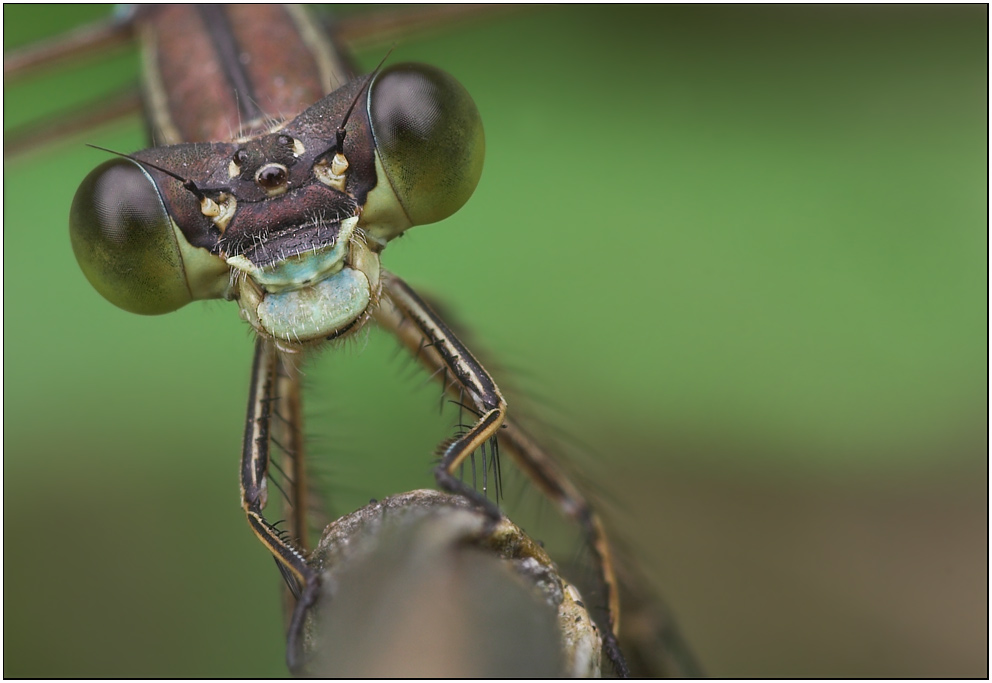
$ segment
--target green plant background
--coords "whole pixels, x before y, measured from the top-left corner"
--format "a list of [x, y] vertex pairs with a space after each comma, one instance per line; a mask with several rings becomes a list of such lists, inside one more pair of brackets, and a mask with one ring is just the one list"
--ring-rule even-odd
[[[384, 265], [443, 300], [517, 379], [600, 457], [593, 477], [622, 502], [625, 534], [677, 615], [708, 673], [723, 676], [987, 676], [987, 7], [688, 7], [520, 9], [401, 43], [392, 59], [428, 61], [454, 73], [475, 96], [487, 129], [487, 161], [480, 187], [466, 208], [442, 224], [415, 230], [387, 250]], [[85, 283], [70, 250], [65, 220], [76, 185], [103, 157], [82, 142], [128, 151], [143, 147], [142, 123], [131, 117], [4, 161], [4, 676], [264, 676], [285, 674], [277, 573], [243, 521], [237, 502], [237, 469], [251, 339], [230, 303], [195, 304], [165, 317], [135, 317], [109, 306]], [[368, 499], [429, 484], [431, 442], [437, 436], [436, 395], [391, 357], [392, 345], [374, 334], [323, 356], [311, 373], [313, 426], [343, 513]], [[95, 99], [138, 77], [137, 52], [133, 49], [5, 86], [4, 129]], [[4, 50], [106, 14], [107, 8], [4, 6]], [[370, 67], [383, 52], [377, 47], [358, 56]]]

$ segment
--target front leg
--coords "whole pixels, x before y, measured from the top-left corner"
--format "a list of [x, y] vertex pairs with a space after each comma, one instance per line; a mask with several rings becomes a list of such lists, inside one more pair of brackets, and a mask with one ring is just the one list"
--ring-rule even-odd
[[[443, 376], [444, 392], [467, 392], [481, 416], [468, 433], [444, 445], [441, 464], [435, 471], [438, 482], [446, 489], [463, 495], [483, 506], [497, 520], [499, 516], [498, 509], [483, 496], [453, 476], [453, 469], [490, 438], [494, 449], [497, 430], [518, 465], [537, 487], [580, 527], [594, 555], [599, 583], [606, 597], [607, 621], [603, 636], [605, 650], [619, 677], [629, 677], [629, 669], [618, 642], [620, 605], [619, 594], [612, 556], [603, 524], [591, 505], [549, 454], [542, 449], [515, 424], [506, 419], [506, 404], [492, 378], [432, 309], [404, 282], [393, 274], [383, 271], [384, 299], [376, 314], [376, 320], [400, 339], [433, 376]], [[448, 382], [448, 372], [453, 374], [453, 382]]]
[[445, 370], [470, 399], [478, 414], [478, 419], [466, 433], [442, 443], [440, 451], [441, 460], [434, 471], [437, 482], [444, 490], [464, 496], [479, 505], [495, 521], [501, 518], [497, 505], [455, 476], [455, 470], [474, 452], [489, 443], [495, 455], [496, 436], [506, 417], [506, 403], [492, 377], [433, 310], [401, 279], [390, 273], [382, 271], [385, 300], [375, 313], [378, 322], [395, 333], [408, 347], [419, 355], [428, 355], [433, 362], [428, 364]]
[[241, 503], [253, 532], [272, 554], [288, 583], [293, 584], [298, 598], [291, 617], [287, 638], [287, 664], [294, 674], [300, 673], [303, 665], [303, 626], [307, 611], [315, 602], [318, 594], [319, 582], [317, 573], [307, 565], [304, 557], [281, 532], [266, 520], [262, 512], [266, 504], [267, 490], [266, 476], [268, 468], [271, 418], [278, 360], [274, 343], [261, 337], [257, 340], [254, 356], [241, 463]]

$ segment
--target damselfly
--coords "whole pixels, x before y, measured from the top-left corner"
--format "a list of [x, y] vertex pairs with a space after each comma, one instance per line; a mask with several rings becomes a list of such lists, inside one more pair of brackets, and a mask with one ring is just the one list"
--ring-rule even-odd
[[[440, 322], [431, 322], [434, 318], [423, 309], [417, 297], [411, 293], [401, 283], [396, 282], [393, 289], [394, 303], [405, 302], [399, 306], [407, 312], [400, 315], [412, 316], [411, 320], [420, 318], [422, 330], [434, 335], [425, 344], [422, 334], [408, 341], [415, 350], [422, 351], [421, 355], [431, 354], [430, 348], [440, 348], [443, 352], [432, 363], [431, 367], [441, 373], [444, 380], [449, 379], [449, 372], [452, 376], [461, 373], [461, 383], [476, 383], [476, 394], [487, 393], [480, 388], [479, 382], [486, 383], [488, 379], [481, 367], [461, 367], [462, 363], [468, 356], [452, 341], [445, 341], [453, 338]], [[583, 523], [596, 551], [606, 560], [608, 554], [603, 537], [597, 523], [590, 515], [590, 510], [581, 503], [581, 499], [577, 493], [570, 490], [564, 496], [562, 492], [570, 486], [562, 479], [548, 471], [538, 474], [538, 479], [543, 482], [543, 487], [560, 500], [573, 507], [572, 513]], [[308, 578], [303, 564], [294, 564], [292, 551], [283, 544], [279, 536], [271, 532], [266, 524], [253, 517], [256, 521], [255, 526], [256, 530], [281, 556], [285, 566], [306, 584]], [[219, 194], [215, 197], [207, 197], [205, 191], [207, 183], [202, 180], [198, 183], [190, 177], [177, 170], [182, 162], [169, 168], [171, 164], [153, 162], [159, 169], [163, 169], [192, 183], [195, 188], [189, 191], [200, 200], [208, 200], [220, 205], [219, 213], [224, 214], [224, 199]], [[494, 431], [498, 422], [502, 419], [502, 409], [498, 394], [492, 393], [493, 405], [474, 406], [479, 413], [480, 423], [485, 425], [487, 419], [492, 421]], [[455, 454], [449, 456], [451, 469], [471, 450], [469, 446], [480, 446], [488, 441], [489, 432], [480, 427], [478, 443], [468, 439], [465, 449], [455, 449], [449, 452]], [[541, 453], [525, 445], [522, 449], [525, 454], [530, 454], [529, 469], [549, 467]], [[507, 427], [502, 433], [510, 444], [527, 444], [526, 437], [517, 434], [513, 427]], [[607, 564], [601, 577], [608, 595], [614, 591], [610, 570]], [[248, 455], [245, 462], [252, 468], [257, 462], [260, 473], [264, 468], [264, 463], [257, 452]], [[287, 347], [298, 340], [291, 338], [299, 335], [295, 328], [292, 332], [284, 335], [283, 341]], [[269, 351], [264, 348], [259, 351], [259, 362], [263, 367], [266, 362], [265, 358]], [[355, 93], [350, 93], [353, 102], [363, 95], [362, 89], [358, 88]], [[449, 478], [445, 480], [449, 487], [458, 487], [457, 481]], [[294, 144], [302, 139], [302, 135], [290, 139], [286, 144]], [[248, 504], [250, 516], [258, 511], [253, 509], [250, 500]], [[231, 149], [232, 159], [236, 161], [237, 149]], [[614, 649], [613, 654], [616, 661], [621, 662], [619, 654]], [[343, 115], [337, 111], [338, 122], [344, 123]], [[473, 490], [466, 488], [461, 492], [471, 496]], [[394, 325], [402, 334], [402, 325], [397, 321]], [[616, 602], [616, 594], [606, 599], [610, 602]], [[264, 405], [268, 398], [256, 404], [256, 408]], [[244, 161], [248, 163], [250, 155], [255, 152], [249, 151]], [[244, 482], [249, 490], [252, 484], [245, 478]], [[267, 163], [254, 170], [258, 170], [271, 165]], [[263, 379], [257, 387], [261, 393]], [[412, 313], [416, 310], [424, 310], [422, 314]], [[243, 291], [240, 298], [247, 296], [247, 291]], [[328, 331], [323, 330], [318, 333], [322, 335]], [[207, 211], [212, 212], [214, 207], [209, 207]], [[250, 444], [254, 439], [248, 438]], [[333, 330], [328, 336], [338, 330]], [[286, 369], [292, 369], [288, 364]], [[257, 419], [253, 424], [258, 425]], [[269, 160], [273, 163], [281, 162]], [[294, 149], [293, 154], [298, 154]]]

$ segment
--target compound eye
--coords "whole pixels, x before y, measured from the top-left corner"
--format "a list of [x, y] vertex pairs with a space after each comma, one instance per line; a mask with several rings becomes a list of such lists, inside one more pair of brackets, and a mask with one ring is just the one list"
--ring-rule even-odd
[[464, 87], [450, 75], [437, 68], [421, 64], [399, 64], [386, 69], [376, 76], [370, 87], [368, 108], [377, 154], [398, 201], [413, 226], [442, 220], [457, 211], [471, 196], [481, 175], [485, 148], [483, 128], [476, 105]]
[[139, 164], [127, 159], [114, 159], [101, 164], [83, 180], [73, 200], [70, 216], [70, 234], [73, 250], [84, 274], [97, 291], [112, 303], [128, 311], [144, 314], [160, 314], [175, 310], [192, 300], [180, 249], [172, 222], [154, 180]]

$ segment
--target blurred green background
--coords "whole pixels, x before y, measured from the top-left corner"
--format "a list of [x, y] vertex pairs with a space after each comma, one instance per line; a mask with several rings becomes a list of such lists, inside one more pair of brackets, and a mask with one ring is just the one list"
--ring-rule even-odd
[[[384, 265], [445, 301], [510, 375], [581, 442], [602, 454], [585, 472], [618, 502], [614, 518], [674, 611], [708, 674], [720, 676], [987, 676], [987, 275], [987, 8], [983, 6], [660, 7], [525, 8], [402, 42], [392, 59], [429, 61], [454, 73], [475, 96], [486, 126], [488, 161], [479, 189], [466, 208], [442, 224], [415, 230], [387, 250]], [[142, 123], [133, 117], [4, 161], [4, 676], [264, 676], [284, 674], [279, 578], [238, 507], [237, 469], [252, 339], [230, 303], [195, 304], [166, 317], [142, 318], [114, 309], [89, 287], [74, 262], [67, 234], [68, 208], [79, 180], [105, 157], [83, 141], [125, 151], [143, 148]], [[436, 416], [437, 393], [393, 356], [394, 345], [375, 332], [323, 356], [310, 372], [312, 429], [341, 513], [377, 497], [429, 484], [432, 442], [446, 427]], [[4, 128], [100, 97], [138, 76], [137, 52], [132, 50], [5, 86]], [[107, 8], [4, 6], [4, 50], [108, 13]], [[358, 54], [371, 67], [384, 51], [379, 47]]]

